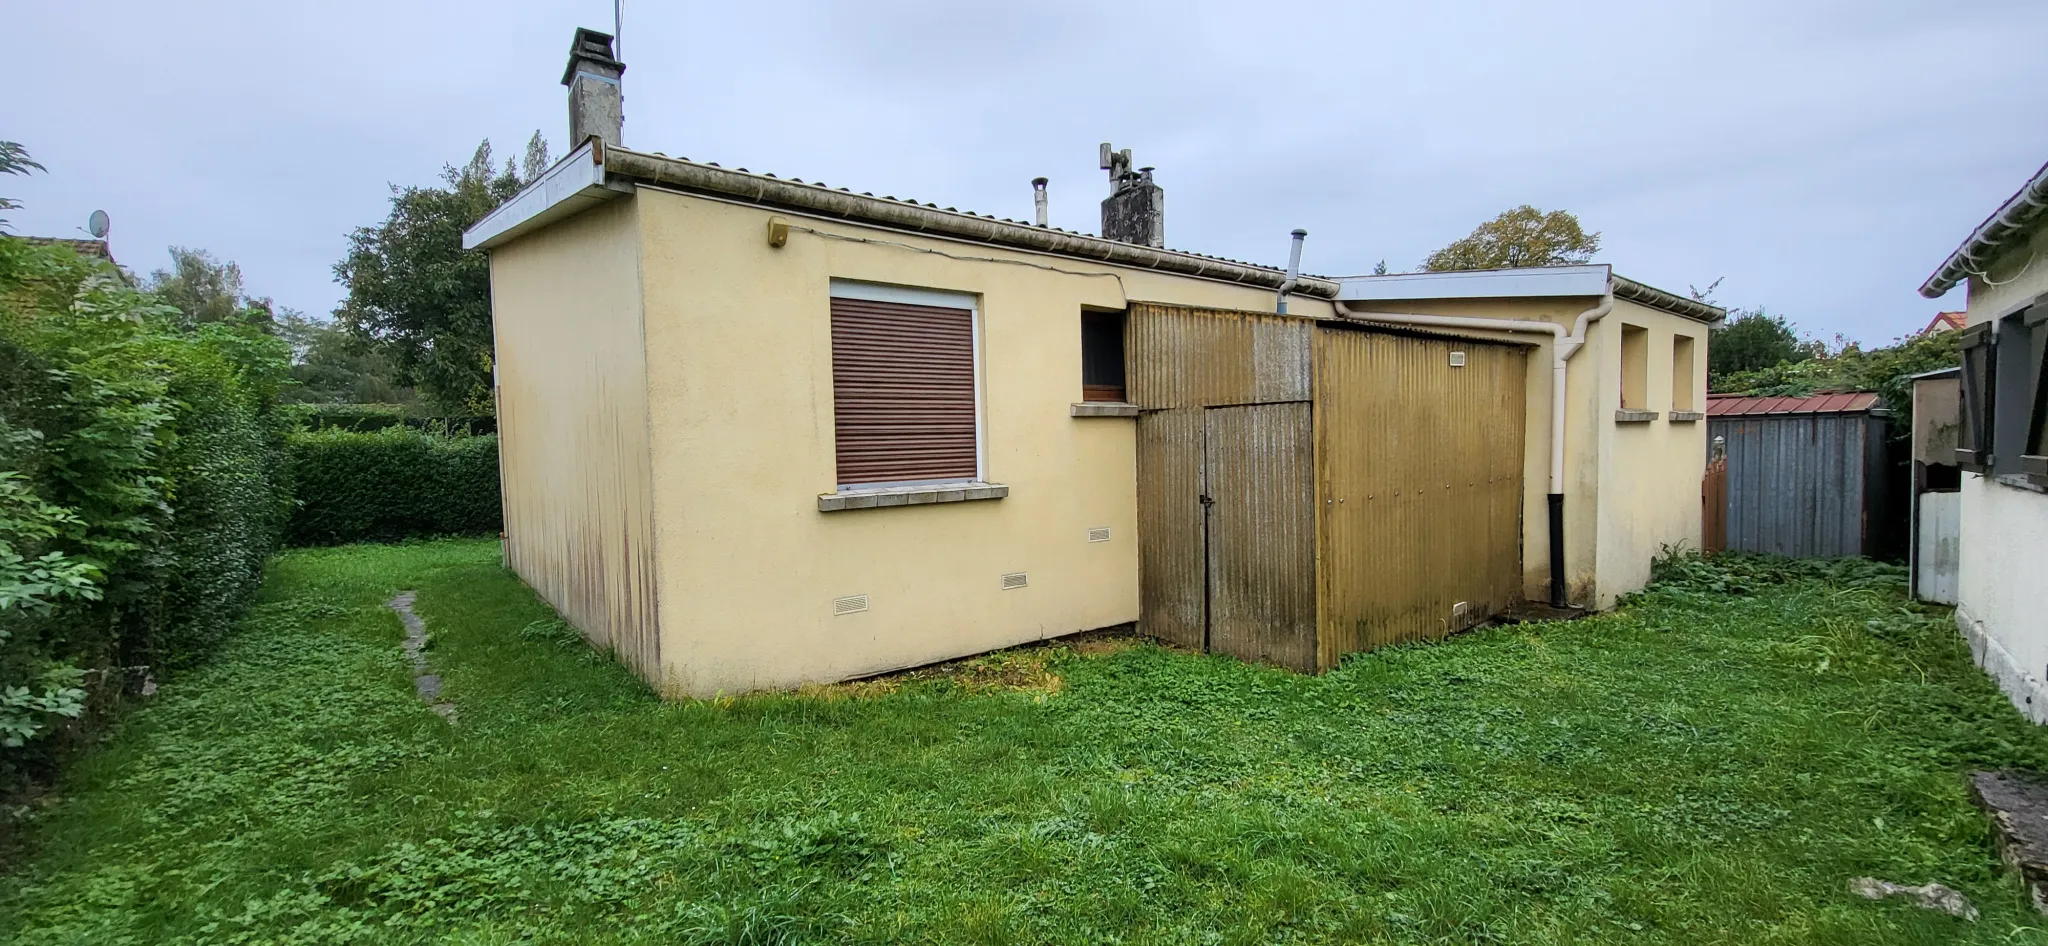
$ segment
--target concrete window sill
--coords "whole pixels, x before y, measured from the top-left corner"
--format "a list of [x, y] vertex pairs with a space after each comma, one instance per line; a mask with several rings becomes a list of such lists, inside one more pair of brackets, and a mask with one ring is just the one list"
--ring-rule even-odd
[[1630, 424], [1651, 422], [1658, 418], [1660, 412], [1648, 410], [1628, 409], [1621, 409], [1616, 411], [1615, 419], [1617, 424]]
[[817, 495], [818, 511], [830, 512], [860, 509], [1002, 499], [1008, 495], [1007, 485], [980, 482], [929, 485], [852, 489]]
[[2027, 474], [2006, 473], [1995, 475], [1995, 482], [2004, 486], [2036, 493], [2048, 493], [2048, 478], [2038, 479]]
[[1675, 410], [1668, 413], [1668, 421], [1674, 423], [1689, 423], [1701, 421], [1705, 418], [1705, 413], [1696, 411], [1679, 411]]
[[1079, 402], [1071, 404], [1070, 413], [1072, 417], [1134, 417], [1138, 415], [1138, 407], [1132, 404], [1121, 402], [1092, 401], [1094, 402]]

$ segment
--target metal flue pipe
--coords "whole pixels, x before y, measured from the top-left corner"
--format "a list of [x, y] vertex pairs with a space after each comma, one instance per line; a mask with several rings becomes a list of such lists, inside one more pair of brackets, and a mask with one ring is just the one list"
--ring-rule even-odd
[[1041, 176], [1032, 180], [1035, 211], [1035, 223], [1040, 228], [1049, 227], [1047, 186], [1049, 182], [1049, 178]]
[[1287, 314], [1287, 299], [1289, 294], [1299, 283], [1300, 258], [1307, 230], [1298, 228], [1292, 231], [1292, 241], [1286, 278], [1278, 288], [1276, 296], [1276, 314]]

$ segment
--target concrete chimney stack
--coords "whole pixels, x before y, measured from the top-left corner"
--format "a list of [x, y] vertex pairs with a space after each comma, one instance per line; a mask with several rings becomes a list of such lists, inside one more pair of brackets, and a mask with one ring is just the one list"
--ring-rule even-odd
[[1163, 189], [1153, 183], [1151, 166], [1132, 171], [1131, 149], [1115, 151], [1107, 141], [1100, 146], [1100, 166], [1111, 174], [1112, 194], [1102, 202], [1102, 236], [1108, 239], [1156, 248], [1164, 248]]
[[568, 89], [569, 131], [568, 147], [573, 150], [592, 137], [598, 137], [607, 145], [620, 146], [623, 119], [621, 78], [626, 66], [613, 57], [613, 35], [579, 27], [576, 32], [562, 82]]

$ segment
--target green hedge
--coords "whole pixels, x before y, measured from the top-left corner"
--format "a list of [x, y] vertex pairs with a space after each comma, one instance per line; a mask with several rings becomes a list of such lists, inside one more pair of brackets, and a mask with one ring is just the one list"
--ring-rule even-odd
[[290, 468], [296, 504], [286, 530], [286, 541], [293, 545], [315, 546], [360, 542], [387, 542], [426, 536], [491, 534], [502, 530], [496, 436], [447, 435], [401, 427], [365, 432], [330, 428], [293, 433], [288, 442]]
[[69, 249], [0, 236], [0, 789], [47, 770], [62, 744], [80, 742], [119, 705], [124, 687], [203, 657], [235, 621], [257, 587], [263, 563], [277, 544], [289, 504], [283, 481], [284, 420], [276, 408], [277, 391], [289, 372], [289, 347], [247, 316], [231, 322], [198, 323], [129, 284], [104, 261], [83, 259]]

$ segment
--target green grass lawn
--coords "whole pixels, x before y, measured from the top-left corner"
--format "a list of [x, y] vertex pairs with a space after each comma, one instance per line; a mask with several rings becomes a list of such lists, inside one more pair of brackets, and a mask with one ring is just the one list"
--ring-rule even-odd
[[[276, 561], [262, 600], [217, 662], [173, 681], [72, 775], [28, 831], [37, 853], [0, 882], [0, 943], [1268, 943], [2048, 943], [2018, 881], [2002, 869], [1963, 782], [1971, 767], [2048, 764], [2048, 735], [2022, 721], [1974, 668], [1944, 612], [1913, 610], [1868, 568], [1786, 581], [1705, 565], [1602, 619], [1481, 631], [1440, 644], [1380, 651], [1316, 678], [1145, 645], [1034, 648], [980, 659], [957, 671], [801, 693], [668, 705], [568, 632], [498, 561], [495, 541], [295, 551]], [[415, 698], [387, 597], [414, 587], [461, 724], [452, 728]], [[1855, 875], [1959, 887], [1984, 911], [1978, 924], [1845, 892]]]

